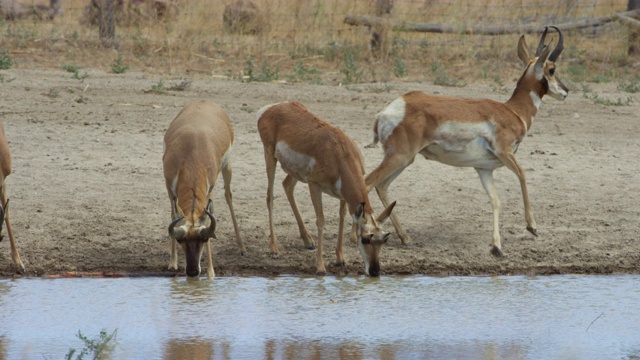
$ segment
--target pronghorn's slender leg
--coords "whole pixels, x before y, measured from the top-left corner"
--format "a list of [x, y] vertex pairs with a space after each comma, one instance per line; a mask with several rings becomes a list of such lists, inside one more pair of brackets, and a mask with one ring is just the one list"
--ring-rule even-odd
[[323, 258], [323, 247], [324, 229], [325, 221], [323, 212], [322, 197], [322, 189], [318, 184], [314, 183], [309, 183], [309, 189], [313, 206], [316, 214], [316, 224], [318, 229], [317, 242], [317, 268], [316, 275], [323, 276], [326, 274], [326, 269], [324, 265]]
[[346, 265], [343, 254], [343, 249], [344, 227], [344, 221], [346, 214], [346, 200], [340, 200], [339, 217], [339, 224], [338, 241], [336, 249], [336, 255], [337, 259], [336, 266], [344, 266]]
[[286, 195], [297, 222], [299, 229], [300, 236], [304, 243], [305, 248], [311, 250], [316, 248], [312, 237], [308, 231], [303, 221], [296, 204], [294, 194], [294, 190], [298, 180], [289, 175], [282, 182]]
[[493, 175], [493, 170], [476, 168], [483, 186], [491, 202], [493, 214], [493, 237], [491, 253], [496, 256], [503, 256], [503, 253], [501, 249], [501, 242], [499, 230], [499, 215], [501, 207], [500, 200], [495, 185]]
[[207, 243], [208, 264], [208, 268], [207, 275], [210, 280], [212, 278], [216, 275], [215, 274], [212, 261], [212, 259], [211, 240], [208, 240]]
[[267, 147], [265, 147], [265, 155], [266, 169], [268, 181], [267, 198], [267, 203], [269, 219], [270, 237], [270, 254], [275, 257], [277, 257], [279, 253], [275, 231], [273, 217], [273, 190], [275, 174], [277, 159], [271, 154], [269, 152]]
[[11, 254], [13, 262], [18, 269], [19, 272], [24, 273], [26, 270], [24, 265], [20, 257], [16, 244], [10, 221], [9, 209], [7, 205], [6, 194], [6, 187], [2, 186], [0, 193], [0, 198], [1, 204], [4, 208], [5, 214], [4, 220], [6, 225], [7, 231], [10, 241]]
[[227, 203], [229, 208], [234, 229], [236, 235], [236, 239], [237, 245], [240, 251], [241, 255], [245, 255], [246, 251], [243, 241], [240, 234], [235, 213], [233, 208], [231, 187], [232, 171], [230, 160], [227, 160], [226, 166], [222, 168], [222, 174], [224, 182], [225, 195], [225, 199]]
[[[402, 172], [406, 167], [412, 164], [415, 158], [415, 155], [408, 159], [404, 159], [396, 154], [390, 156], [386, 156], [380, 165], [367, 176], [365, 180], [366, 185], [369, 190], [374, 187], [384, 207], [387, 208], [391, 203], [388, 198], [388, 187]], [[404, 245], [410, 245], [412, 240], [400, 223], [397, 217], [396, 212], [392, 212], [390, 217], [398, 236]]]
[[[169, 263], [168, 270], [178, 270], [177, 246], [177, 242], [174, 238], [170, 236], [169, 239], [168, 249], [169, 255]], [[171, 216], [171, 222], [176, 219], [175, 207], [176, 208], [175, 202], [175, 198], [171, 200], [172, 204], [171, 209], [172, 218]]]
[[499, 157], [503, 164], [512, 171], [516, 174], [519, 179], [521, 187], [525, 211], [525, 218], [527, 225], [527, 230], [537, 237], [537, 227], [532, 211], [529, 199], [524, 169], [521, 168], [517, 162], [514, 155], [511, 153], [506, 153], [504, 154], [500, 154]]

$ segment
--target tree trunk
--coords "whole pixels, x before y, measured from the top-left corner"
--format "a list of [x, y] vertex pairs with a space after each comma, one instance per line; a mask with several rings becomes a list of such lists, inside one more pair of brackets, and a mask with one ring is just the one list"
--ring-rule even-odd
[[116, 5], [114, 0], [99, 0], [98, 14], [99, 28], [99, 36], [103, 47], [109, 48], [116, 47], [115, 30], [115, 5]]
[[[635, 55], [640, 54], [640, 32], [636, 29], [630, 29], [628, 40], [628, 55]], [[640, 0], [628, 0], [627, 11], [635, 10], [640, 8]]]
[[[372, 26], [372, 37], [370, 42], [372, 54], [375, 58], [380, 59], [387, 55], [390, 50], [390, 42], [389, 35], [390, 25], [383, 23], [379, 23], [379, 24]], [[381, 18], [389, 18], [393, 5], [393, 0], [376, 0], [375, 3], [376, 8], [375, 11], [375, 16]]]

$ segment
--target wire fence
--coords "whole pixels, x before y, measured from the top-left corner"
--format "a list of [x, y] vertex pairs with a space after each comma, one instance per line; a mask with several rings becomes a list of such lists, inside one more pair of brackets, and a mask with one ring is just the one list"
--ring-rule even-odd
[[[497, 36], [407, 32], [384, 29], [385, 46], [381, 57], [371, 52], [373, 33], [381, 29], [345, 24], [345, 18], [350, 14], [372, 16], [379, 12], [380, 0], [244, 0], [241, 5], [235, 0], [61, 0], [62, 13], [50, 21], [27, 16], [21, 19], [1, 20], [0, 25], [0, 47], [9, 48], [19, 59], [23, 53], [36, 57], [23, 63], [46, 65], [47, 61], [60, 61], [61, 56], [92, 65], [107, 67], [114, 60], [113, 50], [103, 50], [96, 10], [102, 2], [113, 3], [115, 11], [114, 47], [123, 59], [134, 66], [170, 73], [189, 71], [235, 75], [264, 70], [279, 73], [300, 71], [345, 74], [350, 65], [357, 76], [353, 81], [377, 81], [381, 78], [430, 77], [439, 66], [457, 77], [485, 77], [501, 62], [518, 69], [516, 50], [519, 27], [538, 25], [541, 32], [545, 25], [574, 22], [627, 11], [628, 0], [460, 0], [386, 0], [392, 6], [382, 16], [387, 20], [441, 24], [461, 29], [496, 25], [514, 27], [517, 33]], [[619, 73], [625, 73], [632, 62], [627, 55], [631, 30], [617, 21], [565, 33], [565, 60], [583, 66], [585, 72], [612, 68]], [[21, 4], [27, 7], [46, 6], [46, 1], [25, 0]], [[531, 43], [537, 42], [537, 34], [529, 34], [526, 39]]]

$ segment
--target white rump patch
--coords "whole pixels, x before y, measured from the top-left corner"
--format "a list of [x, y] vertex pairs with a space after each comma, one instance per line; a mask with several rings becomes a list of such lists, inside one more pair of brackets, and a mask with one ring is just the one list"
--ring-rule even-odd
[[256, 115], [256, 119], [259, 120], [266, 111], [273, 106], [280, 104], [278, 103], [274, 103], [276, 104], [272, 104], [266, 105], [262, 107], [257, 111]]
[[379, 140], [384, 143], [398, 125], [404, 120], [406, 105], [406, 101], [401, 97], [393, 101], [379, 113], [376, 116], [378, 122], [377, 131]]
[[297, 152], [289, 147], [284, 141], [281, 141], [276, 144], [275, 156], [281, 164], [283, 170], [297, 179], [304, 182], [308, 182], [310, 174], [313, 170], [317, 161], [313, 157]]

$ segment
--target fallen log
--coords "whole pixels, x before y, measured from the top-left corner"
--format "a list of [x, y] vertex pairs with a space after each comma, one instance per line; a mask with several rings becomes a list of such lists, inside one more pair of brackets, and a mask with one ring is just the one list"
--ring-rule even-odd
[[[439, 23], [414, 22], [392, 19], [385, 19], [378, 17], [350, 14], [345, 17], [344, 22], [349, 25], [356, 26], [368, 26], [372, 27], [389, 26], [395, 31], [412, 32], [446, 33], [476, 35], [499, 35], [519, 33], [536, 33], [540, 32], [540, 25], [491, 26], [456, 26]], [[634, 21], [633, 17], [640, 17], [640, 10], [633, 10], [600, 17], [553, 25], [564, 31], [587, 28], [596, 26], [600, 26], [613, 21], [617, 21], [624, 17], [624, 21], [628, 18]]]

